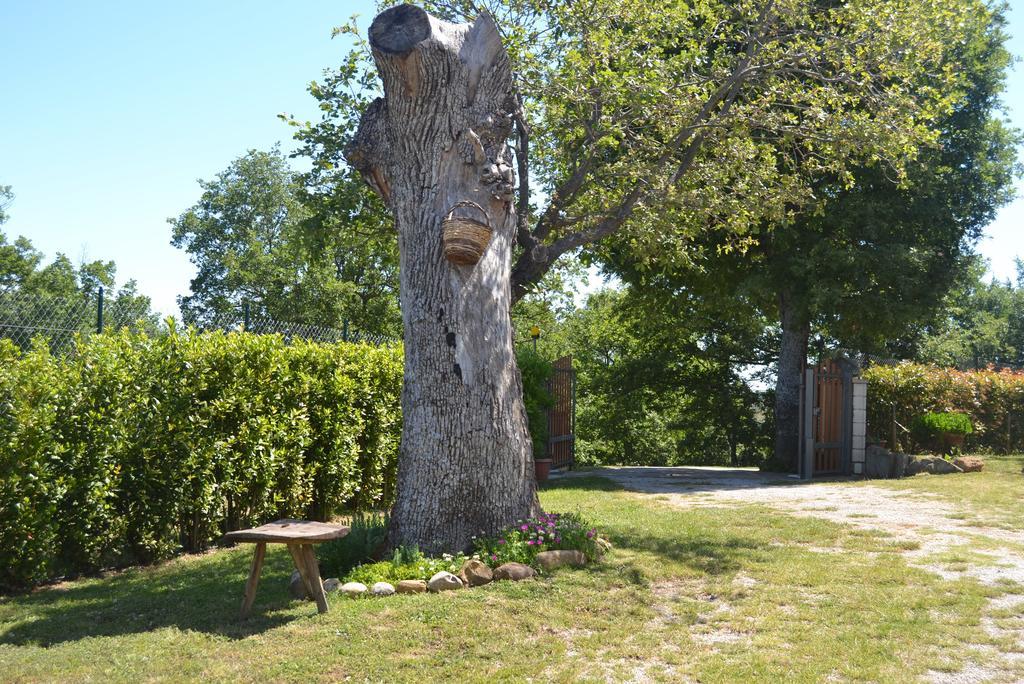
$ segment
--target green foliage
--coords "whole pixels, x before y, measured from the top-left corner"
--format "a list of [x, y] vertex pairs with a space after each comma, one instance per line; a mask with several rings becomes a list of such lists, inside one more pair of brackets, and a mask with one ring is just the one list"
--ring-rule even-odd
[[927, 438], [931, 438], [944, 434], [951, 434], [968, 435], [974, 431], [969, 417], [961, 413], [926, 413], [916, 418], [913, 424], [920, 434]]
[[[116, 281], [116, 265], [111, 261], [82, 262], [76, 267], [63, 253], [58, 253], [52, 263], [44, 264], [44, 255], [24, 236], [9, 241], [4, 232], [0, 229], [0, 319], [14, 325], [0, 332], [13, 338], [26, 350], [33, 330], [49, 331], [92, 332], [96, 327], [99, 288], [104, 288], [105, 328], [140, 325], [154, 332], [158, 326], [158, 317], [152, 312], [150, 299], [138, 293], [135, 281], [131, 280], [118, 287]], [[0, 227], [8, 217], [5, 210], [13, 197], [8, 186], [0, 186]], [[53, 339], [54, 348], [60, 347], [62, 340]]]
[[553, 370], [551, 362], [525, 345], [517, 347], [516, 358], [522, 377], [523, 387], [523, 395], [535, 459], [547, 456], [547, 443], [549, 435], [547, 412], [555, 403], [547, 386]]
[[[827, 195], [814, 185], [825, 176], [847, 186], [858, 162], [888, 169], [899, 178], [921, 148], [932, 144], [972, 74], [966, 73], [948, 35], [973, 35], [992, 18], [984, 3], [976, 1], [903, 3], [891, 0], [850, 3], [715, 1], [697, 3], [600, 0], [587, 3], [554, 3], [537, 0], [430, 0], [424, 7], [450, 20], [470, 20], [485, 9], [495, 18], [515, 71], [529, 139], [529, 156], [518, 150], [547, 206], [537, 204], [522, 228], [514, 286], [530, 286], [560, 256], [582, 246], [591, 257], [605, 250], [592, 244], [614, 234], [645, 265], [689, 263], [693, 238], [709, 228], [719, 231], [729, 248], [742, 248], [763, 224], [789, 222], [797, 210], [816, 207]], [[353, 82], [365, 73], [348, 61]], [[354, 59], [367, 52], [361, 43]]]
[[191, 293], [179, 301], [187, 323], [232, 320], [241, 322], [242, 302], [249, 302], [252, 317], [266, 316], [283, 321], [342, 328], [346, 320], [363, 332], [395, 336], [400, 329], [397, 301], [397, 255], [394, 237], [384, 230], [383, 209], [362, 188], [359, 179], [343, 175], [328, 187], [312, 185], [316, 174], [300, 176], [292, 171], [285, 156], [276, 147], [268, 152], [251, 150], [210, 181], [199, 181], [203, 192], [197, 204], [169, 221], [173, 227], [172, 244], [185, 250], [199, 271], [191, 283]]
[[[870, 157], [837, 172], [820, 167], [802, 180], [795, 192], [813, 191], [815, 202], [793, 202], [781, 214], [761, 213], [760, 222], [748, 225], [741, 239], [733, 235], [733, 216], [710, 217], [724, 225], [700, 232], [709, 215], [690, 204], [667, 208], [649, 220], [693, 226], [684, 259], [667, 250], [662, 258], [639, 248], [629, 233], [611, 239], [603, 257], [615, 272], [649, 298], [658, 297], [669, 311], [688, 310], [698, 298], [706, 309], [720, 308], [722, 314], [707, 327], [713, 351], [721, 327], [736, 327], [722, 321], [743, 321], [762, 326], [761, 361], [783, 360], [776, 375], [776, 426], [781, 436], [776, 462], [792, 467], [798, 427], [799, 372], [807, 353], [808, 339], [816, 335], [833, 347], [906, 358], [912, 351], [914, 338], [943, 308], [943, 295], [971, 265], [973, 248], [996, 209], [1011, 198], [1016, 165], [1013, 151], [1020, 135], [1003, 124], [999, 98], [1009, 61], [1001, 13], [962, 3], [955, 11], [967, 11], [974, 17], [957, 30], [959, 38], [941, 58], [946, 75], [958, 74], [952, 81], [922, 72], [903, 84], [911, 92], [942, 92], [947, 104], [932, 124], [935, 144], [919, 140], [907, 148], [900, 173]], [[762, 144], [777, 145], [784, 160], [787, 148], [815, 154], [816, 144], [766, 133]], [[741, 359], [753, 354], [728, 350], [729, 355]], [[778, 325], [787, 349], [774, 334]]]
[[991, 369], [964, 371], [913, 363], [902, 363], [895, 365], [875, 365], [865, 370], [862, 375], [868, 382], [868, 412], [869, 432], [875, 438], [891, 440], [894, 426], [898, 444], [889, 446], [906, 449], [928, 445], [907, 443], [905, 434], [899, 426], [911, 427], [921, 412], [948, 414], [964, 414], [972, 428], [967, 434], [966, 450], [975, 451], [995, 451], [1004, 453], [1024, 449], [1024, 373]]
[[397, 549], [392, 559], [358, 566], [343, 576], [343, 582], [359, 582], [369, 586], [377, 582], [387, 582], [393, 584], [403, 580], [428, 580], [438, 572], [445, 571], [458, 574], [467, 558], [464, 554], [445, 554], [440, 558], [430, 558], [423, 555], [416, 548]]
[[600, 555], [596, 529], [576, 513], [548, 513], [526, 520], [521, 520], [492, 537], [474, 538], [474, 548], [481, 558], [494, 568], [509, 561], [533, 565], [539, 552], [551, 550], [577, 550], [583, 552], [589, 561], [596, 560]]
[[75, 354], [54, 358], [43, 345], [21, 356], [6, 342], [0, 350], [0, 498], [0, 587], [21, 586], [53, 577], [166, 558], [177, 552], [204, 549], [225, 532], [280, 517], [326, 518], [346, 508], [377, 509], [389, 506], [400, 430], [401, 349], [349, 344], [285, 343], [282, 337], [227, 333], [178, 332], [172, 328], [167, 336], [156, 338], [128, 331], [79, 339]]
[[13, 194], [11, 190], [11, 186], [6, 186], [0, 185], [0, 225], [4, 224], [8, 219], [9, 217], [6, 211], [13, 199]]
[[315, 550], [324, 576], [343, 576], [353, 568], [372, 559], [383, 547], [386, 538], [388, 523], [388, 516], [374, 513], [356, 513], [349, 522], [350, 530], [349, 534], [342, 538], [317, 545]]
[[979, 257], [971, 266], [965, 276], [943, 301], [943, 307], [938, 320], [926, 328], [919, 341], [915, 357], [919, 360], [937, 365], [964, 368], [982, 368], [990, 364], [1003, 364], [1024, 365], [1024, 263], [1018, 261], [1016, 282], [985, 281], [986, 264]]
[[763, 394], [754, 390], [740, 373], [742, 365], [764, 363], [763, 349], [766, 345], [763, 321], [741, 303], [701, 299], [698, 293], [668, 296], [659, 289], [629, 288], [598, 290], [588, 298], [586, 305], [565, 314], [551, 333], [550, 354], [572, 354], [577, 374], [577, 460], [587, 464], [681, 465], [755, 465], [761, 463], [769, 446], [765, 443], [772, 427]]

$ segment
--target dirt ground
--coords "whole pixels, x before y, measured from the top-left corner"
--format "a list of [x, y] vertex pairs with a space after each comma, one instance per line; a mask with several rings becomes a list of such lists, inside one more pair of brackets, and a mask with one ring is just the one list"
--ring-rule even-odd
[[[988, 526], [965, 515], [968, 511], [952, 502], [918, 492], [843, 482], [802, 482], [783, 475], [762, 473], [755, 470], [702, 467], [607, 467], [594, 473], [611, 479], [628, 490], [683, 508], [741, 505], [764, 505], [793, 515], [820, 518], [858, 528], [883, 530], [898, 540], [910, 542], [904, 555], [909, 563], [950, 579], [966, 575], [992, 586], [1013, 582], [1024, 586], [1024, 532]], [[941, 684], [1005, 681], [1005, 666], [1024, 660], [1024, 629], [999, 627], [993, 614], [1024, 604], [1024, 594], [1004, 594], [990, 602], [983, 626], [990, 635], [1017, 643], [1011, 654], [985, 646], [986, 661], [970, 663], [957, 673], [930, 672], [930, 681]], [[942, 563], [935, 561], [937, 555], [961, 552], [966, 549], [979, 549], [972, 562]]]

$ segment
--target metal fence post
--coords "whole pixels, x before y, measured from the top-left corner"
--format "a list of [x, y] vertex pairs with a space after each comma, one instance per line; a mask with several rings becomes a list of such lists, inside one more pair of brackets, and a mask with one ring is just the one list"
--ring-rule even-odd
[[96, 332], [101, 335], [103, 331], [104, 294], [104, 289], [101, 285], [98, 290], [98, 304], [97, 311]]
[[243, 303], [243, 331], [248, 331], [250, 327], [250, 304], [248, 300]]
[[342, 335], [344, 343], [349, 341], [349, 323], [347, 319], [344, 319], [343, 323]]

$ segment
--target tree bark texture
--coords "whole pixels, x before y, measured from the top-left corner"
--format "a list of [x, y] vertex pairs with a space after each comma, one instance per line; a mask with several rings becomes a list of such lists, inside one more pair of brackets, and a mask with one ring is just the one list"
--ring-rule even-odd
[[775, 408], [775, 459], [795, 472], [798, 467], [801, 375], [806, 362], [809, 333], [809, 323], [791, 292], [782, 292], [779, 296], [779, 309], [782, 333], [776, 385]]
[[[472, 535], [491, 532], [539, 510], [520, 374], [515, 362], [510, 317], [510, 272], [516, 222], [511, 200], [516, 186], [507, 144], [515, 111], [510, 64], [493, 20], [485, 13], [470, 25], [444, 22], [411, 5], [400, 5], [380, 13], [371, 26], [368, 36], [385, 94], [369, 107], [345, 156], [384, 199], [394, 214], [400, 249], [400, 290], [405, 346], [402, 438], [396, 497], [389, 533], [390, 546], [417, 545], [426, 552], [462, 550], [470, 545]], [[463, 200], [481, 206], [493, 235], [479, 263], [465, 267], [445, 260], [442, 242], [443, 220]]]

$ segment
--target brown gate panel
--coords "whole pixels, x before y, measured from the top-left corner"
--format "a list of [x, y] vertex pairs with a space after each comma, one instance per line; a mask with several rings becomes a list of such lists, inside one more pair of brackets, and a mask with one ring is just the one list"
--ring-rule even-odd
[[553, 362], [553, 371], [548, 384], [554, 403], [548, 414], [549, 439], [548, 444], [548, 454], [552, 461], [552, 468], [570, 468], [574, 462], [575, 374], [572, 367], [572, 356], [565, 356]]
[[816, 414], [814, 423], [815, 435], [814, 473], [819, 474], [842, 473], [843, 420], [844, 412], [844, 382], [842, 370], [834, 361], [829, 361], [819, 366], [816, 374], [817, 390]]

